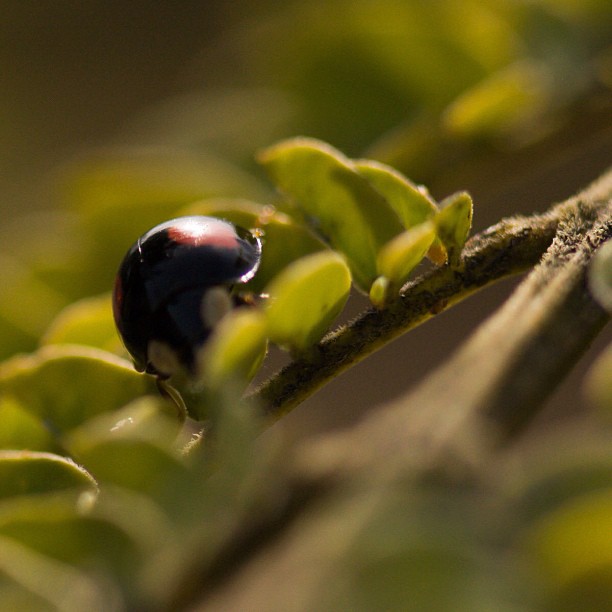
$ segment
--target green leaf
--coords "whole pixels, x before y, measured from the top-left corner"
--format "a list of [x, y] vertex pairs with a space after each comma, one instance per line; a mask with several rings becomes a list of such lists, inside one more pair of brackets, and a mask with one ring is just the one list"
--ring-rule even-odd
[[521, 61], [495, 73], [461, 94], [448, 108], [444, 117], [445, 126], [455, 135], [474, 137], [486, 137], [502, 135], [532, 123], [550, 102], [552, 80], [549, 73], [534, 61]]
[[116, 411], [100, 413], [66, 434], [63, 438], [64, 445], [75, 455], [79, 454], [81, 448], [88, 447], [97, 439], [102, 439], [124, 437], [144, 439], [164, 444], [171, 448], [173, 443], [180, 431], [181, 424], [172, 411], [172, 405], [158, 396], [149, 395], [138, 398]]
[[432, 218], [438, 210], [434, 201], [424, 187], [417, 186], [395, 169], [391, 167], [373, 160], [356, 160], [354, 164], [358, 172], [382, 195], [397, 214], [405, 228], [408, 229]]
[[165, 414], [165, 404], [157, 397], [145, 397], [138, 400], [111, 414], [100, 414], [67, 434], [64, 438], [65, 447], [102, 483], [110, 483], [149, 494], [160, 494], [167, 489], [171, 489], [178, 478], [182, 477], [186, 469], [180, 458], [176, 441], [181, 423]]
[[186, 471], [178, 456], [169, 451], [166, 444], [136, 436], [120, 435], [114, 436], [110, 434], [105, 437], [101, 436], [77, 446], [72, 444], [79, 459], [103, 486], [109, 483], [157, 497], [165, 497], [174, 486], [174, 482], [184, 478]]
[[608, 312], [612, 313], [612, 240], [608, 240], [596, 253], [592, 261], [589, 272], [589, 286], [594, 296], [597, 300]]
[[228, 313], [220, 322], [209, 339], [203, 347], [199, 356], [203, 383], [208, 387], [217, 388], [232, 381], [243, 381], [245, 385], [253, 378], [260, 366], [265, 356], [267, 348], [266, 323], [266, 317], [261, 310], [242, 308]]
[[303, 256], [327, 248], [305, 228], [297, 223], [286, 214], [277, 210], [271, 206], [265, 206], [244, 200], [224, 200], [212, 199], [198, 202], [181, 210], [181, 214], [195, 214], [216, 216], [226, 219], [247, 229], [258, 229], [262, 234], [263, 247], [261, 261], [256, 275], [248, 284], [246, 288], [258, 293], [286, 266]]
[[45, 556], [7, 537], [1, 537], [0, 542], [0, 573], [40, 598], [49, 605], [49, 609], [61, 612], [72, 612], [78, 610], [99, 610], [116, 609], [117, 601], [117, 593], [107, 583], [99, 584], [83, 571]]
[[30, 266], [13, 256], [0, 253], [0, 268], [2, 272], [2, 291], [0, 291], [0, 336], [3, 340], [0, 344], [0, 358], [5, 358], [18, 351], [29, 350], [35, 346], [36, 340], [58, 311], [65, 306], [66, 300], [35, 273]]
[[290, 197], [294, 204], [298, 206], [312, 229], [330, 243], [331, 247], [345, 254], [356, 284], [367, 293], [376, 277], [376, 257], [380, 248], [393, 237], [403, 230], [398, 217], [385, 200], [356, 169], [353, 163], [338, 151], [324, 143], [313, 139], [297, 138], [284, 141], [261, 152], [258, 158], [280, 190]]
[[396, 237], [383, 247], [378, 255], [377, 264], [379, 273], [390, 281], [391, 285], [397, 288], [404, 284], [412, 270], [421, 262], [436, 236], [434, 223], [428, 221], [415, 226]]
[[2, 450], [0, 454], [0, 498], [30, 494], [36, 494], [67, 489], [96, 490], [96, 483], [89, 473], [70, 459], [53, 454], [44, 452]]
[[78, 425], [93, 416], [102, 412], [115, 410], [152, 389], [153, 384], [150, 378], [134, 371], [129, 363], [109, 353], [90, 347], [67, 345], [49, 345], [30, 355], [18, 356], [0, 364], [0, 391], [4, 396], [13, 398], [23, 408], [42, 419], [52, 433], [58, 434]]
[[349, 295], [351, 279], [349, 270], [341, 256], [332, 252], [322, 252], [302, 258], [285, 269], [268, 287], [269, 301], [266, 305], [266, 311], [268, 323], [268, 335], [273, 342], [300, 351], [312, 346], [321, 338], [329, 326], [341, 311]]
[[83, 299], [73, 303], [63, 309], [51, 323], [41, 340], [41, 345], [56, 344], [80, 344], [95, 347], [117, 353], [124, 353], [113, 320], [110, 294], [106, 293], [102, 295]]
[[50, 451], [55, 452], [59, 449], [55, 439], [40, 417], [31, 413], [14, 398], [6, 395], [0, 395], [0, 421], [2, 425], [0, 429], [0, 448], [20, 450], [24, 449], [36, 451]]
[[[356, 160], [355, 165], [357, 169], [386, 199], [398, 215], [405, 228], [409, 229], [433, 218], [438, 211], [438, 206], [425, 187], [415, 184], [395, 169], [385, 164], [371, 160]], [[446, 250], [437, 237], [428, 250], [427, 255], [437, 266], [445, 263], [447, 259]]]
[[473, 208], [472, 200], [469, 194], [465, 192], [459, 192], [444, 199], [440, 205], [440, 211], [435, 218], [436, 228], [438, 237], [448, 252], [448, 256], [449, 262], [453, 264], [458, 262], [461, 251], [467, 239], [471, 228]]
[[97, 561], [107, 572], [125, 580], [132, 576], [136, 559], [136, 547], [129, 535], [112, 522], [79, 511], [75, 505], [55, 503], [53, 499], [37, 499], [29, 499], [22, 506], [13, 505], [13, 512], [0, 515], [0, 533], [54, 559], [75, 565], [89, 565], [94, 554]]
[[387, 304], [392, 291], [392, 286], [388, 278], [384, 276], [379, 276], [372, 285], [369, 293], [369, 297], [371, 302], [375, 307], [380, 309], [384, 308]]

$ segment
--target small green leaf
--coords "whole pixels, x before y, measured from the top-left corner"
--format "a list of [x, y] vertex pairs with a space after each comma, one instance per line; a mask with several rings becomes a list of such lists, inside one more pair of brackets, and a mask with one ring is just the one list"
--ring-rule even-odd
[[295, 222], [286, 214], [277, 210], [271, 206], [265, 206], [245, 200], [224, 200], [212, 199], [198, 202], [181, 210], [181, 214], [190, 215], [195, 214], [216, 216], [226, 219], [247, 229], [258, 229], [262, 234], [263, 247], [261, 261], [256, 276], [247, 284], [247, 289], [260, 293], [269, 281], [285, 267], [301, 257], [324, 249], [325, 245], [303, 226]]
[[416, 185], [392, 167], [372, 160], [356, 160], [354, 164], [358, 172], [382, 195], [397, 214], [405, 228], [408, 229], [420, 224], [434, 216], [437, 211], [437, 206], [425, 188]]
[[369, 293], [369, 297], [372, 304], [377, 308], [381, 309], [386, 306], [391, 292], [391, 284], [388, 278], [384, 276], [379, 276], [372, 285]]
[[0, 365], [0, 392], [5, 396], [10, 397], [26, 410], [39, 417], [53, 434], [58, 434], [78, 425], [89, 418], [101, 412], [115, 410], [151, 390], [153, 385], [150, 378], [136, 372], [129, 363], [109, 353], [90, 347], [71, 345], [49, 345], [30, 355], [14, 357]]
[[341, 311], [349, 295], [351, 279], [349, 269], [340, 255], [328, 251], [304, 257], [286, 268], [268, 287], [269, 301], [266, 306], [268, 325], [268, 335], [273, 342], [300, 351], [316, 343]]
[[[354, 162], [357, 169], [386, 199], [398, 215], [406, 230], [433, 218], [438, 211], [438, 206], [425, 187], [416, 185], [406, 177], [390, 166], [371, 160], [358, 160]], [[443, 265], [447, 259], [447, 251], [436, 237], [428, 250], [427, 255], [431, 261], [437, 265]]]
[[56, 344], [80, 344], [99, 348], [117, 353], [123, 352], [121, 346], [113, 320], [110, 294], [103, 295], [80, 300], [69, 305], [60, 312], [47, 329], [41, 340], [41, 345]]
[[597, 300], [608, 312], [612, 313], [612, 240], [608, 240], [596, 253], [592, 261], [589, 272], [589, 286], [594, 296]]
[[261, 152], [258, 158], [280, 190], [285, 193], [302, 212], [305, 219], [313, 230], [346, 256], [355, 281], [363, 291], [368, 292], [376, 276], [376, 257], [380, 248], [403, 229], [398, 217], [380, 193], [362, 176], [358, 173], [354, 164], [337, 150], [322, 142], [313, 139], [297, 138], [284, 141]]
[[261, 310], [241, 308], [227, 314], [221, 321], [203, 348], [199, 357], [203, 383], [208, 387], [216, 388], [231, 381], [241, 380], [248, 383], [256, 373], [264, 358], [267, 350], [266, 317]]
[[392, 285], [399, 288], [405, 283], [409, 275], [424, 257], [436, 236], [435, 227], [432, 222], [427, 221], [411, 228], [393, 239], [381, 249], [377, 261], [378, 270], [381, 275], [389, 279]]
[[436, 229], [438, 237], [446, 249], [448, 253], [449, 262], [456, 263], [459, 259], [461, 251], [467, 239], [471, 228], [473, 207], [472, 200], [469, 194], [465, 192], [459, 192], [446, 198], [441, 202], [440, 206], [441, 210], [435, 218]]
[[67, 489], [73, 489], [96, 490], [96, 483], [89, 473], [70, 459], [53, 454], [44, 452], [0, 450], [0, 498], [30, 494], [36, 494]]

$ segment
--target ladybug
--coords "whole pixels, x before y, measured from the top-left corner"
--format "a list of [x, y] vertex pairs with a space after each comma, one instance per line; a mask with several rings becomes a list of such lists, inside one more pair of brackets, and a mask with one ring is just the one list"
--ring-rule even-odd
[[258, 233], [249, 231], [225, 220], [204, 216], [187, 216], [173, 219], [156, 226], [139, 238], [126, 254], [117, 272], [112, 299], [115, 323], [124, 344], [133, 359], [136, 369], [157, 376], [160, 381], [181, 370], [196, 374], [196, 351], [206, 340], [218, 320], [232, 308], [249, 302], [248, 296], [239, 294], [238, 288], [253, 278], [261, 261], [261, 241]]

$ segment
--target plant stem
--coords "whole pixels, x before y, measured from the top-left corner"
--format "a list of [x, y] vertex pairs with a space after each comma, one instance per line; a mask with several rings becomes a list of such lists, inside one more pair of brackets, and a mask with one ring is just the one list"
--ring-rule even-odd
[[[461, 301], [478, 290], [503, 278], [526, 271], [537, 263], [558, 233], [559, 222], [573, 216], [580, 220], [585, 213], [583, 202], [602, 201], [610, 200], [612, 173], [608, 173], [602, 179], [574, 198], [555, 206], [544, 214], [509, 218], [474, 236], [465, 247], [459, 266], [438, 268], [408, 283], [395, 301], [383, 310], [370, 309], [350, 323], [325, 337], [321, 342], [266, 381], [251, 397], [260, 403], [269, 416], [277, 418], [288, 412], [342, 372], [397, 337], [447, 308]], [[569, 242], [574, 246], [577, 238]]]

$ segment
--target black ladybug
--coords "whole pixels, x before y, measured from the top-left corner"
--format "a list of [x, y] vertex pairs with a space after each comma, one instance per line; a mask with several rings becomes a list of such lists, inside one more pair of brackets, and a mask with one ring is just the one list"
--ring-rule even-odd
[[115, 322], [124, 344], [134, 361], [137, 370], [167, 378], [181, 368], [194, 374], [196, 350], [207, 338], [216, 322], [232, 307], [245, 302], [244, 298], [231, 290], [237, 285], [244, 284], [254, 276], [260, 263], [261, 247], [259, 236], [227, 221], [207, 216], [188, 216], [170, 220], [155, 227], [140, 237], [127, 253], [121, 264], [116, 278], [113, 295], [113, 310]]

